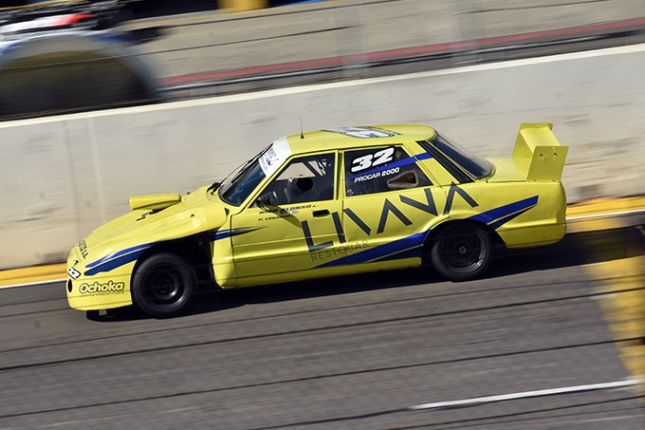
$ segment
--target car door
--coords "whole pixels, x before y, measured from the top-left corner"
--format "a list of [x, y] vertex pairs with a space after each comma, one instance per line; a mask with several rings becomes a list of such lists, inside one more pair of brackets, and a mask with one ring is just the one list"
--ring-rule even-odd
[[342, 205], [336, 197], [336, 152], [318, 154], [292, 158], [260, 191], [255, 201], [239, 213], [231, 217], [231, 231], [236, 232], [232, 237], [232, 251], [237, 283], [241, 286], [303, 278], [301, 273], [315, 267], [317, 254], [333, 247], [339, 240]]
[[427, 173], [419, 164], [430, 155], [424, 154], [410, 156], [409, 151], [401, 145], [347, 151], [343, 153], [344, 190], [343, 227], [345, 237], [348, 243], [356, 245], [356, 249], [342, 261], [338, 261], [334, 264], [355, 264], [381, 262], [388, 262], [387, 268], [420, 264], [421, 250], [432, 221], [440, 215], [438, 209], [445, 207], [446, 197], [444, 189], [435, 185]]

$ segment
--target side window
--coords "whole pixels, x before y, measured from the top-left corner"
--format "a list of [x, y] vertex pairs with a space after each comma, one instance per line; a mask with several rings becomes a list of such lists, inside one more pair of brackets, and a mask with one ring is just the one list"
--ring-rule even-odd
[[346, 196], [352, 196], [370, 194], [433, 185], [425, 174], [417, 165], [415, 158], [408, 155], [402, 147], [392, 147], [353, 151], [345, 152], [344, 156]]
[[[319, 201], [330, 200], [334, 199], [335, 163], [335, 153], [297, 158], [291, 161], [283, 171], [272, 181], [267, 186], [260, 196], [260, 203], [272, 206], [277, 206]], [[258, 206], [257, 202], [254, 206]]]

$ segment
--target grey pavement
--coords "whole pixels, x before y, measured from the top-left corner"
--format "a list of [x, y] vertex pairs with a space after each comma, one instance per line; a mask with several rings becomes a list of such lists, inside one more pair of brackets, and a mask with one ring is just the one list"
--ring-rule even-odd
[[129, 22], [122, 27], [127, 30], [134, 30], [149, 39], [136, 47], [139, 52], [157, 68], [160, 77], [164, 77], [221, 71], [360, 54], [372, 52], [561, 29], [645, 17], [645, 1], [639, 0], [344, 0], [296, 6], [288, 6], [241, 13], [227, 13], [223, 11], [175, 16]]

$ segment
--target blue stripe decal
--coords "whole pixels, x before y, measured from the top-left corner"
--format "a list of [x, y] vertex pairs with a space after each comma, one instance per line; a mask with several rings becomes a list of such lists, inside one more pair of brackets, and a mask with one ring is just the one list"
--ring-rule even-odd
[[342, 265], [355, 264], [376, 261], [392, 255], [417, 248], [420, 255], [420, 247], [423, 243], [426, 237], [428, 232], [422, 232], [404, 238], [399, 240], [381, 245], [370, 249], [346, 256], [330, 262], [315, 267], [318, 268], [330, 267]]
[[122, 266], [138, 259], [143, 253], [146, 249], [140, 249], [131, 253], [120, 256], [110, 260], [108, 260], [84, 272], [84, 276], [91, 276], [103, 272], [108, 272], [114, 269]]
[[235, 236], [248, 233], [264, 228], [265, 227], [240, 227], [242, 228], [225, 229], [221, 229], [217, 231], [211, 236], [211, 240], [214, 241], [224, 239]]
[[349, 181], [359, 177], [387, 170], [393, 168], [415, 163], [415, 162], [431, 158], [431, 156], [428, 152], [411, 157], [406, 158], [383, 166], [365, 171], [359, 174], [352, 177], [346, 178], [346, 181]]
[[421, 245], [414, 248], [408, 249], [398, 253], [389, 255], [374, 261], [382, 262], [383, 261], [389, 261], [393, 260], [411, 258], [420, 257], [421, 251], [420, 253], [420, 248], [422, 249]]
[[489, 225], [495, 229], [517, 216], [527, 211], [536, 205], [538, 201], [538, 196], [534, 196], [523, 200], [499, 207], [468, 218], [470, 220], [484, 223]]
[[507, 222], [524, 213], [532, 208], [533, 207], [530, 207], [515, 213], [509, 215], [494, 222], [488, 225], [492, 228], [497, 229], [498, 228]]
[[146, 249], [152, 246], [157, 244], [159, 242], [153, 242], [125, 249], [109, 255], [98, 260], [90, 263], [85, 266], [90, 269], [100, 266], [109, 262], [116, 259], [129, 255], [133, 253], [142, 252]]

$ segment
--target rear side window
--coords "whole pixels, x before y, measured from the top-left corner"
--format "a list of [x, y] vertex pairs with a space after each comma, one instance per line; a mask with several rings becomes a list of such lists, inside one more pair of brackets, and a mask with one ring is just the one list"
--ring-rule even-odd
[[426, 175], [416, 164], [417, 158], [409, 156], [402, 147], [393, 146], [345, 152], [344, 157], [346, 194], [348, 197], [360, 195], [371, 194], [433, 185]]
[[490, 175], [494, 170], [493, 165], [485, 159], [453, 141], [442, 135], [437, 133], [435, 138], [430, 141], [418, 143], [461, 183], [471, 182], [475, 179], [481, 179]]

